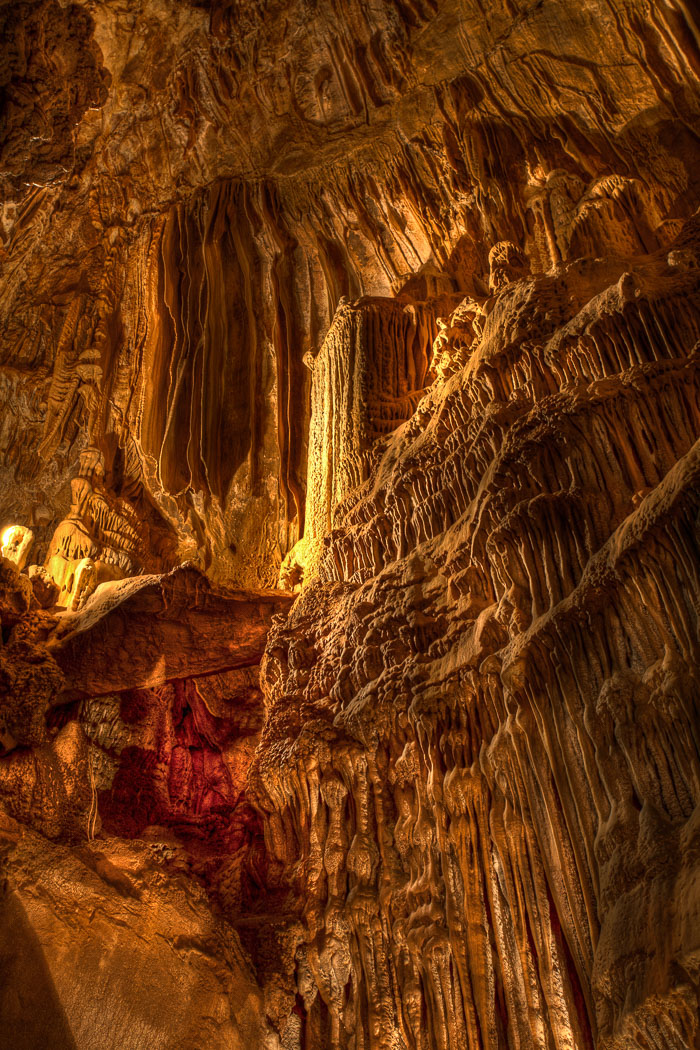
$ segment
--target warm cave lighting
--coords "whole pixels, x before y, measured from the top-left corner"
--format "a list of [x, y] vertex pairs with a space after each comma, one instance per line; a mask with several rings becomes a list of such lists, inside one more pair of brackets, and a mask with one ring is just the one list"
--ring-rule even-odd
[[700, 53], [700, 0], [0, 0], [0, 524], [0, 1050], [700, 1050]]

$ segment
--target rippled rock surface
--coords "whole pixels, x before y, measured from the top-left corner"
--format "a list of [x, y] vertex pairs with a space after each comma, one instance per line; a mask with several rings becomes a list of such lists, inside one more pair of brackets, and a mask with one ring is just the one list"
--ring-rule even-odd
[[700, 18], [689, 0], [104, 0], [0, 2], [0, 864], [0, 1050], [463, 1050], [692, 1050], [698, 1046], [700, 977], [699, 657], [700, 531]]

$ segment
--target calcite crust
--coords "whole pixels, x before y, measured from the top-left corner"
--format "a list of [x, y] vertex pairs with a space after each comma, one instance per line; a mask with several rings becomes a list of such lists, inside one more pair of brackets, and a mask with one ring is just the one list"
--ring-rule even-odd
[[0, 0], [0, 918], [0, 1050], [698, 1050], [700, 1018], [700, 14], [687, 0]]

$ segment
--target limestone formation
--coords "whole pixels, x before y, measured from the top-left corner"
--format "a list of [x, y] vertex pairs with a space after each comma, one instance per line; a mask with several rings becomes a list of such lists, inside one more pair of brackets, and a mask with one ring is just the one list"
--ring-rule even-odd
[[34, 537], [31, 529], [20, 525], [8, 526], [2, 534], [2, 541], [0, 545], [0, 555], [10, 561], [21, 571], [27, 563]]
[[[694, 220], [672, 250], [633, 260], [574, 260], [548, 275], [502, 283], [464, 368], [432, 385], [413, 415], [383, 446], [369, 477], [336, 510], [326, 552], [287, 620], [273, 627], [263, 668], [268, 714], [256, 760], [261, 795], [268, 805], [268, 843], [298, 881], [308, 935], [299, 962], [308, 974], [304, 1004], [319, 1045], [500, 1046], [517, 1034], [518, 1046], [614, 1046], [657, 1039], [664, 1046], [692, 1045], [699, 1031], [693, 966], [700, 944], [695, 890], [698, 789], [697, 596], [700, 587], [699, 484], [700, 225]], [[463, 347], [464, 326], [451, 323], [442, 338]]]
[[43, 566], [32, 565], [28, 568], [27, 572], [35, 599], [40, 607], [45, 609], [52, 608], [56, 606], [59, 593], [59, 589], [47, 571]]
[[76, 610], [87, 600], [100, 583], [123, 578], [139, 572], [145, 538], [135, 509], [125, 500], [112, 499], [104, 484], [104, 460], [98, 449], [87, 449], [80, 455], [80, 473], [71, 482], [71, 504], [68, 516], [58, 525], [49, 544], [45, 568], [59, 590], [57, 604]]
[[404, 304], [400, 301], [375, 298], [341, 303], [319, 353], [311, 364], [313, 376], [309, 438], [308, 495], [306, 508], [303, 561], [307, 571], [313, 571], [320, 552], [319, 545], [331, 527], [333, 512], [368, 476], [373, 457], [382, 437], [390, 433], [413, 413], [427, 381], [429, 361], [428, 354], [433, 338], [435, 303]]
[[0, 1014], [0, 1050], [698, 1050], [700, 1024], [700, 15], [687, 0], [0, 0]]

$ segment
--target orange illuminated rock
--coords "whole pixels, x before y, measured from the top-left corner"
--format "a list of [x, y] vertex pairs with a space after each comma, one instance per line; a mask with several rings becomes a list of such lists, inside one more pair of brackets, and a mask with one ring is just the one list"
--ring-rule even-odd
[[204, 891], [194, 883], [168, 877], [168, 842], [128, 843], [108, 838], [73, 850], [51, 843], [5, 817], [0, 824], [3, 871], [12, 888], [0, 895], [0, 947], [3, 959], [3, 980], [0, 992], [0, 1015], [3, 1021], [2, 1046], [22, 1048], [54, 1047], [58, 1050], [97, 1050], [105, 1045], [140, 1050], [147, 1044], [161, 1046], [160, 1032], [175, 1032], [182, 1046], [194, 1047], [204, 1039], [211, 1050], [242, 1050], [274, 1044], [274, 1033], [265, 1015], [263, 999], [236, 932], [212, 914]]
[[[700, 225], [694, 220], [671, 250], [633, 259], [575, 260], [544, 276], [509, 275], [479, 309], [483, 322], [475, 328], [472, 300], [442, 325], [436, 350], [442, 360], [465, 353], [461, 367], [443, 368], [411, 418], [375, 448], [369, 475], [332, 507], [324, 553], [285, 622], [272, 625], [262, 669], [268, 714], [254, 766], [258, 797], [267, 810], [268, 844], [297, 882], [306, 928], [304, 1003], [310, 1019], [324, 1004], [334, 1047], [352, 1046], [353, 1033], [364, 1031], [367, 1046], [455, 1047], [508, 1045], [511, 1031], [522, 1045], [633, 1047], [655, 1032], [665, 1046], [690, 1046], [699, 1028], [695, 988], [687, 968], [700, 946], [697, 818], [699, 802], [697, 596], [700, 586]], [[329, 386], [313, 407], [330, 432], [344, 425], [344, 400]]]
[[142, 576], [102, 586], [80, 612], [62, 614], [47, 647], [66, 677], [68, 698], [118, 692], [130, 688], [151, 688], [177, 678], [185, 678], [254, 665], [260, 662], [273, 616], [288, 611], [294, 596], [285, 592], [223, 592], [212, 587], [206, 576], [193, 567], [181, 567], [164, 576]]
[[697, 1050], [700, 1030], [699, 460], [700, 420], [700, 18], [691, 0], [41, 0], [0, 4], [0, 703], [0, 1049], [491, 1050]]

